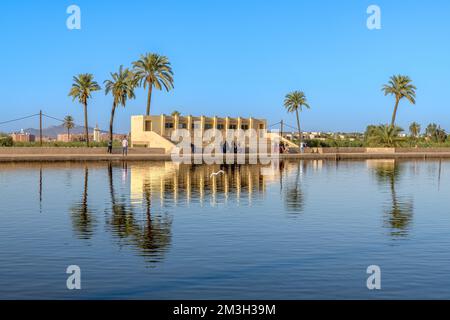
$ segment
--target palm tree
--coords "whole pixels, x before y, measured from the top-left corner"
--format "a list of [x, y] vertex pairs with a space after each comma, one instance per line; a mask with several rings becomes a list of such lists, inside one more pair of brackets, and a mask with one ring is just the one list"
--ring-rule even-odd
[[92, 96], [93, 92], [101, 90], [101, 88], [98, 83], [94, 81], [94, 76], [91, 74], [81, 74], [72, 78], [74, 82], [70, 91], [69, 94], [73, 99], [73, 100], [78, 99], [79, 103], [84, 106], [85, 129], [86, 143], [89, 148], [88, 116], [87, 113], [87, 109], [88, 101]]
[[396, 126], [394, 127], [387, 125], [378, 125], [380, 126], [370, 128], [370, 132], [368, 132], [368, 141], [370, 145], [380, 146], [385, 147], [398, 147], [403, 140], [399, 135], [403, 130], [402, 128]]
[[407, 76], [400, 75], [396, 75], [391, 77], [389, 83], [383, 86], [382, 91], [384, 91], [385, 96], [390, 95], [394, 95], [396, 100], [391, 123], [391, 127], [394, 127], [396, 118], [397, 110], [401, 99], [406, 98], [411, 104], [415, 104], [416, 92], [416, 87], [412, 84], [412, 80]]
[[104, 81], [105, 89], [105, 94], [111, 93], [113, 97], [113, 103], [111, 113], [109, 131], [110, 141], [113, 142], [113, 126], [114, 118], [116, 107], [120, 105], [124, 107], [126, 106], [127, 99], [134, 99], [135, 97], [134, 90], [137, 83], [133, 74], [129, 69], [123, 69], [123, 66], [120, 66], [118, 73], [111, 73], [111, 80]]
[[299, 138], [299, 147], [301, 147], [302, 137], [300, 125], [299, 110], [302, 111], [303, 106], [309, 109], [310, 107], [307, 101], [305, 94], [301, 91], [295, 91], [290, 93], [285, 96], [284, 105], [288, 112], [292, 113], [293, 112], [297, 113], [296, 114], [297, 123]]
[[421, 130], [421, 126], [417, 122], [413, 122], [409, 127], [409, 130], [412, 137], [417, 138], [419, 137]]
[[143, 86], [145, 90], [148, 86], [147, 110], [145, 114], [150, 115], [150, 110], [153, 87], [160, 90], [164, 87], [167, 92], [173, 89], [173, 73], [171, 65], [167, 57], [153, 53], [149, 53], [141, 56], [140, 60], [133, 63], [134, 70], [136, 77], [139, 82], [140, 86]]
[[437, 136], [437, 132], [438, 128], [437, 124], [433, 123], [431, 123], [427, 126], [426, 131], [426, 135], [431, 138], [435, 138]]
[[443, 143], [444, 142], [447, 140], [447, 135], [446, 131], [439, 126], [436, 132], [436, 138], [437, 142]]
[[70, 130], [74, 128], [75, 126], [74, 121], [72, 116], [69, 115], [64, 118], [63, 126], [67, 129], [67, 135], [68, 143], [70, 140]]
[[176, 110], [172, 112], [171, 115], [172, 117], [179, 116], [182, 114], [178, 111]]

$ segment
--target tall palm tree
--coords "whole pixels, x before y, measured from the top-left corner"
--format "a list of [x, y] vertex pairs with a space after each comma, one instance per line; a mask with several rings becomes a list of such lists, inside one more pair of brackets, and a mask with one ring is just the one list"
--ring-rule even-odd
[[384, 91], [385, 96], [390, 95], [394, 95], [396, 101], [392, 117], [391, 127], [394, 127], [396, 118], [397, 111], [400, 101], [405, 97], [411, 104], [415, 104], [416, 92], [416, 87], [412, 84], [412, 80], [407, 76], [401, 75], [396, 75], [391, 77], [389, 83], [383, 86], [382, 91]]
[[153, 87], [161, 91], [163, 87], [167, 92], [174, 88], [173, 81], [174, 83], [172, 67], [167, 57], [153, 53], [147, 53], [146, 55], [142, 55], [138, 61], [133, 62], [134, 72], [139, 83], [145, 89], [148, 87], [147, 107], [146, 114], [150, 116], [150, 110]]
[[79, 103], [84, 106], [85, 130], [86, 145], [89, 147], [88, 117], [87, 110], [88, 101], [92, 96], [93, 92], [101, 90], [101, 88], [95, 80], [94, 82], [94, 76], [91, 74], [81, 74], [72, 78], [74, 82], [70, 91], [69, 94], [73, 99], [73, 100], [78, 99]]
[[417, 138], [419, 137], [421, 130], [421, 126], [417, 122], [413, 122], [409, 127], [409, 130], [412, 137]]
[[130, 69], [123, 69], [123, 66], [120, 66], [118, 73], [111, 73], [111, 79], [104, 81], [105, 89], [105, 94], [111, 93], [113, 97], [113, 103], [112, 107], [110, 120], [109, 133], [110, 141], [113, 142], [113, 126], [114, 118], [116, 107], [120, 105], [125, 107], [128, 99], [134, 99], [135, 97], [134, 90], [137, 84], [133, 73], [128, 70]]
[[297, 123], [299, 139], [299, 147], [301, 147], [302, 139], [300, 124], [299, 111], [302, 111], [302, 108], [305, 107], [309, 109], [310, 107], [307, 101], [305, 94], [301, 91], [296, 91], [289, 93], [285, 96], [284, 105], [288, 112], [293, 113], [291, 112], [295, 112], [296, 114]]
[[67, 129], [67, 135], [68, 143], [70, 140], [70, 130], [74, 128], [75, 126], [74, 121], [72, 116], [69, 115], [64, 118], [63, 126]]

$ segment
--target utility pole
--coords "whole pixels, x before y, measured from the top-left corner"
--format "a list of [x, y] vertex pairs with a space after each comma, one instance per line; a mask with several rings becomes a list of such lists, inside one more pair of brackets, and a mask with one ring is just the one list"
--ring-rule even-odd
[[283, 136], [284, 122], [285, 121], [281, 120], [280, 125], [280, 135], [282, 139]]
[[40, 146], [42, 147], [43, 142], [42, 139], [42, 110], [40, 110], [39, 117], [40, 121], [39, 119], [40, 123], [39, 125], [40, 127]]

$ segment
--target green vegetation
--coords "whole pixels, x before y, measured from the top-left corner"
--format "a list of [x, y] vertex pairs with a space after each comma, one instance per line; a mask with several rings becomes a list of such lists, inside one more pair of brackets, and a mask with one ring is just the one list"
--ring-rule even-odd
[[137, 84], [134, 74], [127, 69], [123, 69], [123, 66], [120, 66], [118, 73], [111, 73], [111, 80], [107, 80], [104, 82], [105, 88], [105, 94], [111, 93], [113, 97], [113, 103], [111, 113], [109, 131], [109, 140], [113, 142], [113, 126], [115, 111], [117, 106], [121, 106], [125, 107], [128, 99], [134, 99], [135, 97], [134, 91]]
[[81, 74], [72, 78], [74, 82], [70, 91], [69, 94], [74, 100], [78, 99], [79, 103], [84, 106], [85, 128], [85, 134], [86, 144], [89, 148], [88, 116], [87, 109], [88, 101], [91, 97], [93, 92], [101, 90], [101, 88], [98, 83], [94, 81], [94, 76], [91, 74]]
[[9, 147], [13, 146], [13, 139], [9, 135], [2, 133], [0, 133], [0, 147]]
[[352, 133], [354, 134], [321, 134], [321, 138], [310, 139], [306, 139], [305, 142], [309, 147], [343, 147], [392, 147], [415, 148], [437, 148], [450, 147], [450, 140], [444, 129], [433, 123], [428, 125], [425, 134], [421, 134], [421, 125], [414, 121], [409, 127], [409, 135], [406, 134], [403, 129], [396, 126], [393, 128], [389, 125], [369, 125], [364, 134]]
[[403, 138], [399, 137], [399, 134], [403, 132], [403, 129], [397, 126], [387, 125], [381, 125], [377, 126], [369, 126], [366, 131], [366, 145], [372, 147], [399, 147], [404, 140]]
[[409, 127], [410, 134], [412, 138], [419, 138], [421, 130], [421, 125], [416, 122], [413, 122]]
[[392, 117], [391, 126], [392, 128], [395, 127], [395, 123], [397, 111], [400, 101], [405, 97], [411, 104], [415, 104], [416, 90], [417, 88], [412, 84], [412, 80], [407, 76], [400, 75], [396, 75], [391, 77], [389, 83], [383, 86], [382, 90], [384, 91], [385, 96], [390, 95], [395, 96], [395, 105]]
[[301, 129], [300, 124], [299, 111], [302, 111], [303, 106], [309, 109], [310, 107], [307, 101], [305, 94], [301, 91], [296, 91], [289, 93], [285, 96], [284, 105], [288, 112], [292, 113], [295, 112], [296, 114], [297, 126], [298, 130], [299, 142], [299, 147], [301, 147], [302, 139]]
[[305, 139], [305, 141], [304, 141], [308, 147], [315, 148], [341, 148], [352, 147], [356, 148], [359, 147], [363, 147], [365, 146], [364, 141], [363, 139], [339, 139], [333, 138], [329, 137], [331, 138], [319, 139]]
[[133, 71], [135, 74], [138, 82], [145, 90], [148, 85], [148, 94], [146, 115], [150, 115], [150, 110], [153, 87], [161, 91], [163, 87], [167, 92], [174, 88], [173, 72], [168, 57], [153, 53], [149, 53], [145, 55], [142, 55], [140, 59], [133, 63]]

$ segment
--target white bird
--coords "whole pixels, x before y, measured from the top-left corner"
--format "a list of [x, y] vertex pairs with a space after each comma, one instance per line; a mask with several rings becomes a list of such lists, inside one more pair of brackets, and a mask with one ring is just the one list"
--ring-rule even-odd
[[210, 176], [210, 178], [217, 176], [220, 174], [224, 174], [226, 173], [222, 170], [219, 171], [214, 173], [213, 172]]

